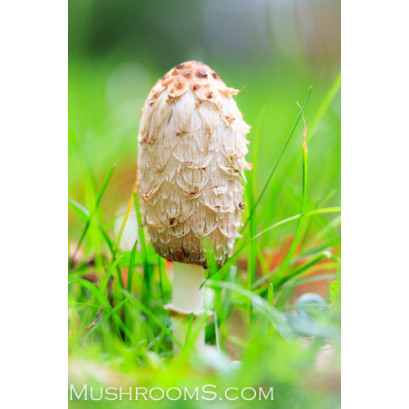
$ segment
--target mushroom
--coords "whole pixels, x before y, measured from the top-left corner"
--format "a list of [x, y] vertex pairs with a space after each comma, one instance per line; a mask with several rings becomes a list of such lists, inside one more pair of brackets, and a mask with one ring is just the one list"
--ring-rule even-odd
[[[142, 223], [146, 225], [151, 241], [156, 252], [173, 263], [173, 279], [172, 304], [165, 307], [170, 311], [174, 336], [183, 345], [185, 341], [188, 318], [192, 312], [196, 316], [203, 314], [203, 291], [200, 287], [205, 277], [206, 251], [211, 250], [219, 266], [223, 265], [227, 257], [232, 255], [235, 240], [238, 236], [238, 229], [242, 226], [241, 217], [243, 210], [243, 171], [251, 168], [244, 158], [248, 150], [246, 136], [250, 128], [246, 123], [233, 97], [239, 91], [228, 87], [213, 70], [202, 62], [190, 61], [176, 66], [154, 85], [147, 98], [141, 113], [138, 141], [138, 185]], [[196, 347], [204, 347], [204, 331], [197, 338]]]

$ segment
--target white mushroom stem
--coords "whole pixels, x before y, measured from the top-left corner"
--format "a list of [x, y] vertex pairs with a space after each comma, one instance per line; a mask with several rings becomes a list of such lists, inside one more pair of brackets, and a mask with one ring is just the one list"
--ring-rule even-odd
[[[197, 332], [199, 323], [198, 317], [204, 313], [204, 287], [200, 288], [205, 276], [205, 271], [203, 267], [197, 265], [173, 262], [173, 277], [172, 304], [165, 306], [171, 313], [172, 332], [175, 338], [183, 345], [185, 344], [186, 336], [189, 325], [189, 320], [191, 313], [194, 313], [194, 319], [192, 329], [192, 335]], [[196, 338], [195, 347], [198, 350], [203, 349], [205, 344], [205, 335], [203, 327]], [[174, 343], [174, 351], [178, 352], [180, 349], [176, 343]]]

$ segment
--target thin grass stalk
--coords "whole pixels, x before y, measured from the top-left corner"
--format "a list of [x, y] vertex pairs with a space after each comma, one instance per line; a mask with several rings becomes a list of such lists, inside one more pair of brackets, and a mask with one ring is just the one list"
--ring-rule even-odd
[[303, 111], [303, 107], [299, 106], [300, 108], [304, 125], [303, 140], [303, 170], [302, 195], [300, 217], [297, 223], [296, 230], [289, 250], [287, 253], [285, 258], [276, 275], [279, 280], [283, 275], [284, 275], [290, 264], [292, 258], [297, 246], [302, 233], [302, 229], [307, 203], [308, 172], [308, 149], [306, 141], [306, 124]]
[[148, 259], [146, 242], [143, 228], [142, 224], [142, 220], [139, 208], [137, 197], [135, 192], [133, 192], [133, 197], [136, 214], [137, 218], [138, 228], [138, 233], [142, 256], [143, 260], [144, 276], [144, 296], [143, 298], [147, 306], [150, 304], [151, 294], [151, 280], [150, 267]]
[[244, 231], [249, 222], [257, 208], [261, 200], [264, 195], [271, 180], [280, 162], [283, 155], [286, 150], [290, 140], [301, 117], [303, 111], [307, 105], [311, 95], [312, 87], [310, 87], [308, 95], [304, 103], [301, 111], [298, 115], [296, 120], [289, 134], [279, 155], [267, 180], [254, 206], [251, 212], [249, 217], [244, 224], [243, 231]]

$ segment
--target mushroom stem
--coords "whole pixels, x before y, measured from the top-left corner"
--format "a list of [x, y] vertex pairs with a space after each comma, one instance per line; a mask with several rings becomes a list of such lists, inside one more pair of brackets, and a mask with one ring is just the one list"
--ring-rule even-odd
[[[189, 325], [190, 314], [194, 313], [194, 321], [192, 329], [192, 333], [197, 333], [198, 317], [204, 313], [204, 287], [200, 288], [205, 276], [205, 270], [200, 266], [189, 264], [173, 262], [173, 277], [172, 304], [166, 307], [171, 313], [172, 332], [175, 338], [183, 345], [185, 344], [186, 336]], [[205, 344], [205, 335], [203, 327], [196, 338], [195, 347], [198, 350], [203, 349]], [[178, 352], [180, 348], [174, 342], [174, 352]]]

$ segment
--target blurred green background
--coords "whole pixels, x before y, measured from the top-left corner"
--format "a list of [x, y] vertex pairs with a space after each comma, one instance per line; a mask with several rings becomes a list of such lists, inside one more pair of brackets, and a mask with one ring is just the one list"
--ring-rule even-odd
[[[236, 100], [246, 122], [251, 125], [248, 161], [256, 164], [251, 177], [255, 198], [259, 195], [300, 111], [297, 102], [302, 105], [312, 86], [312, 94], [305, 111], [308, 148], [308, 210], [340, 204], [340, 0], [69, 0], [69, 197], [89, 209], [94, 207], [98, 193], [112, 165], [116, 166], [98, 209], [97, 219], [110, 235], [115, 236], [115, 219], [125, 211], [135, 181], [139, 114], [151, 87], [172, 67], [188, 60], [202, 60], [218, 73], [227, 85], [241, 90]], [[339, 408], [339, 365], [334, 360], [329, 370], [316, 372], [317, 351], [323, 346], [334, 345], [339, 358], [340, 319], [336, 287], [330, 297], [328, 283], [324, 279], [324, 288], [310, 288], [297, 291], [292, 287], [275, 295], [274, 304], [284, 315], [292, 311], [288, 304], [307, 291], [319, 294], [329, 308], [319, 325], [288, 319], [300, 339], [290, 344], [263, 328], [266, 324], [256, 311], [246, 316], [246, 303], [239, 293], [231, 303], [228, 316], [238, 320], [234, 330], [235, 347], [247, 351], [241, 372], [229, 374], [205, 369], [209, 363], [164, 366], [158, 362], [166, 357], [165, 346], [171, 343], [161, 336], [153, 354], [151, 346], [142, 353], [134, 346], [124, 345], [106, 321], [85, 344], [76, 340], [72, 334], [73, 320], [89, 324], [98, 309], [86, 310], [89, 300], [96, 302], [88, 292], [74, 288], [70, 294], [71, 319], [70, 376], [73, 382], [84, 382], [126, 384], [122, 377], [129, 376], [140, 385], [184, 385], [188, 382], [247, 385], [273, 385], [276, 389], [274, 401], [266, 404], [286, 408]], [[302, 122], [301, 120], [260, 205], [252, 233], [258, 232], [279, 221], [299, 213], [302, 189]], [[295, 224], [287, 224], [281, 228], [265, 234], [257, 240], [257, 280], [283, 260], [281, 253], [294, 233]], [[317, 254], [310, 251], [316, 245], [339, 242], [339, 217], [316, 217], [303, 229], [303, 237], [294, 255]], [[80, 251], [82, 261], [95, 256], [95, 262], [85, 262], [73, 274], [105, 274], [104, 256], [106, 248], [93, 223]], [[69, 216], [69, 242], [75, 247], [84, 228], [84, 221], [70, 207]], [[104, 402], [71, 402], [72, 408], [135, 407], [135, 403], [123, 402], [117, 406]], [[238, 264], [237, 283], [245, 287], [248, 255], [244, 253]], [[339, 264], [313, 272], [339, 279]], [[263, 407], [261, 402], [237, 402], [237, 407]], [[162, 300], [158, 297], [151, 309], [161, 317]], [[307, 350], [301, 346], [306, 336], [318, 342]], [[340, 247], [328, 247], [338, 261]], [[121, 299], [114, 282], [114, 303]], [[190, 403], [177, 401], [175, 407], [190, 407]], [[216, 407], [230, 407], [218, 402], [213, 402]], [[201, 407], [207, 402], [194, 402]], [[165, 293], [170, 297], [169, 285]], [[152, 329], [153, 337], [159, 334]]]

